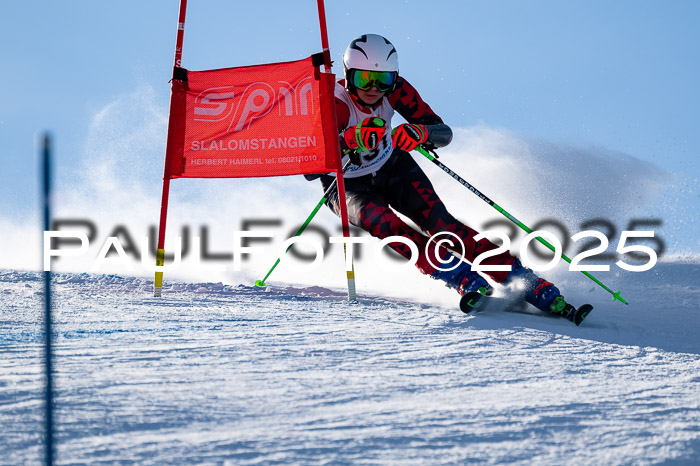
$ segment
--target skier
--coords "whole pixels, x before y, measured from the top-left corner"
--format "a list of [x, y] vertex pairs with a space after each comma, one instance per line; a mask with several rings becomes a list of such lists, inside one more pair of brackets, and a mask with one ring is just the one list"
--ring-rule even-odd
[[[443, 245], [438, 249], [427, 247], [430, 236], [440, 232], [455, 233], [465, 245], [464, 260], [471, 262], [478, 256], [497, 247], [487, 240], [474, 241], [475, 230], [457, 220], [449, 213], [427, 177], [409, 153], [420, 144], [432, 150], [451, 143], [452, 131], [421, 97], [413, 86], [399, 74], [398, 55], [392, 43], [380, 35], [366, 34], [351, 41], [343, 55], [344, 79], [336, 83], [335, 98], [343, 166], [349, 158], [352, 163], [344, 175], [349, 222], [381, 239], [391, 236], [402, 236], [414, 242], [418, 248], [419, 254], [416, 265], [421, 272], [442, 281], [462, 295], [474, 291], [490, 295], [493, 289], [480, 274], [472, 270], [470, 264], [457, 257]], [[483, 265], [510, 265], [511, 271], [486, 272], [493, 281], [507, 285], [518, 279], [525, 283], [525, 300], [541, 310], [562, 313], [565, 303], [558, 289], [551, 283], [537, 276], [506, 251], [483, 260]], [[389, 247], [409, 259], [412, 251], [403, 243], [390, 243]], [[336, 189], [328, 198], [327, 205], [340, 216], [338, 193]], [[425, 233], [419, 233], [404, 222], [395, 212], [403, 213]], [[395, 111], [408, 121], [392, 129], [391, 123]], [[320, 176], [325, 191], [333, 182], [335, 174]]]

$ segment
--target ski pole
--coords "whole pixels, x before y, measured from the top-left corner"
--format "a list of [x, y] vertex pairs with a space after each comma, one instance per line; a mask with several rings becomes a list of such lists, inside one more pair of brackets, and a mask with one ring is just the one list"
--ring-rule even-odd
[[[509, 213], [448, 167], [438, 160], [437, 154], [433, 151], [432, 155], [423, 146], [419, 146], [415, 149], [427, 158], [445, 172], [511, 221], [520, 228], [528, 233], [532, 233], [534, 231]], [[625, 304], [629, 303], [621, 297], [621, 291], [614, 292], [586, 270], [581, 272], [613, 296], [613, 301], [618, 300]], [[536, 239], [550, 250], [556, 252], [554, 247], [543, 238], [537, 236]], [[562, 253], [561, 257], [570, 264], [571, 259]]]
[[[326, 190], [321, 198], [305, 221], [294, 236], [300, 236], [318, 212], [326, 201], [331, 192], [336, 188], [337, 182], [337, 176], [330, 186]], [[281, 261], [281, 257], [278, 257], [276, 261], [262, 280], [256, 280], [255, 285], [261, 287], [266, 286], [265, 280], [269, 277], [274, 270]], [[343, 167], [343, 172], [347, 169], [351, 162], [349, 159]], [[290, 245], [285, 252], [285, 254], [291, 249], [292, 245]]]

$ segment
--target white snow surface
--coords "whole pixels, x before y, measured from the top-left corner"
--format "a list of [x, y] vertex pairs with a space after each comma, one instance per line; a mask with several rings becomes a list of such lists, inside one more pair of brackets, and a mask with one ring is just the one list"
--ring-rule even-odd
[[[54, 274], [57, 459], [59, 463], [226, 464], [502, 464], [697, 464], [700, 460], [700, 263], [671, 262], [659, 262], [651, 271], [616, 277], [631, 305], [610, 302], [608, 294], [585, 284], [581, 276], [565, 280], [578, 302], [589, 301], [597, 307], [580, 328], [562, 319], [511, 313], [485, 312], [473, 317], [431, 302], [430, 295], [416, 302], [375, 296], [361, 296], [361, 304], [348, 304], [343, 290], [304, 286], [254, 287], [216, 283], [168, 283], [161, 298], [152, 298], [151, 279], [113, 275]], [[42, 461], [43, 377], [42, 347], [43, 278], [36, 272], [0, 270], [0, 464], [37, 464]]]

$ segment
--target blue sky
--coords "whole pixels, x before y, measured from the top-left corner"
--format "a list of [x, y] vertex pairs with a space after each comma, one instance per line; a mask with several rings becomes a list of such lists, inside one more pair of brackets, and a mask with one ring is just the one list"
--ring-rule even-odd
[[[683, 216], [685, 223], [672, 228], [678, 251], [700, 252], [697, 216], [700, 139], [700, 34], [697, 27], [699, 1], [437, 1], [329, 2], [325, 4], [335, 73], [342, 73], [341, 56], [349, 40], [365, 32], [379, 33], [393, 41], [399, 53], [401, 71], [446, 122], [457, 129], [480, 125], [507, 130], [525, 140], [578, 148], [599, 148], [603, 153], [630, 156], [661, 168], [679, 193], [649, 207], [650, 215], [661, 216], [673, 201], [686, 207], [665, 219], [667, 226]], [[103, 2], [81, 1], [7, 1], [2, 2], [0, 18], [0, 82], [5, 92], [0, 109], [0, 219], [34, 218], [37, 204], [36, 132], [49, 128], [55, 136], [58, 161], [58, 186], [71, 186], [82, 166], [95, 117], [121, 96], [145, 91], [156, 107], [153, 119], [167, 111], [178, 7], [177, 0]], [[256, 2], [189, 1], [182, 66], [196, 70], [297, 59], [321, 50], [315, 1], [288, 2], [260, 0]], [[142, 157], [154, 166], [161, 167], [166, 134], [154, 134]], [[153, 192], [159, 193], [162, 168], [157, 168]], [[150, 117], [141, 113], [124, 116], [142, 123]], [[123, 125], [110, 136], [117, 139], [126, 136]], [[541, 167], [542, 183], [548, 183], [546, 166]], [[131, 175], [128, 168], [117, 175], [126, 179]]]

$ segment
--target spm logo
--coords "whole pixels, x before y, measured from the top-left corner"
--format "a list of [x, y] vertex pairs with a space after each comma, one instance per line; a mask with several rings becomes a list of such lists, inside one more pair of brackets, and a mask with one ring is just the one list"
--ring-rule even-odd
[[219, 122], [231, 118], [227, 131], [239, 131], [249, 128], [253, 121], [266, 115], [277, 105], [279, 116], [293, 117], [300, 115], [309, 115], [314, 113], [311, 77], [307, 77], [298, 82], [295, 86], [285, 81], [278, 81], [277, 91], [266, 82], [251, 83], [238, 97], [234, 86], [228, 86], [212, 88], [203, 91], [195, 98], [194, 121]]
[[[229, 101], [235, 97], [234, 86], [227, 86], [223, 87], [209, 89], [203, 92], [195, 98], [194, 115], [199, 116], [194, 118], [195, 121], [220, 121], [229, 116], [233, 107]], [[222, 92], [227, 89], [231, 90], [227, 92]]]

